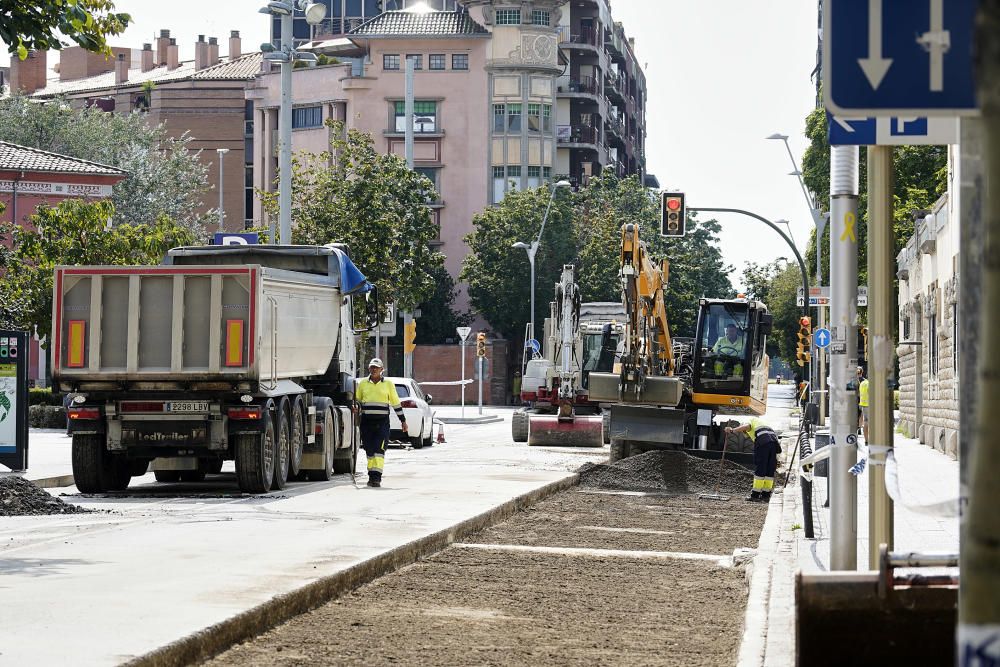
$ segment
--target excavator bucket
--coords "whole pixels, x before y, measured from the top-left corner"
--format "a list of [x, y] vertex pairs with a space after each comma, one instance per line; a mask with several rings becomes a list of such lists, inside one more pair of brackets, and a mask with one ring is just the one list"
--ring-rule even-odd
[[560, 446], [599, 447], [603, 445], [603, 418], [599, 415], [576, 416], [570, 419], [560, 420], [556, 415], [540, 415], [532, 414], [529, 418], [528, 446]]

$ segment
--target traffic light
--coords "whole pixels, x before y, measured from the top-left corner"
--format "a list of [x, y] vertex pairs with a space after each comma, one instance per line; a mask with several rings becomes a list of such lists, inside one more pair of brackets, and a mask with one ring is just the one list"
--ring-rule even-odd
[[486, 334], [480, 331], [477, 335], [476, 342], [477, 348], [476, 353], [478, 357], [486, 357]]
[[668, 237], [681, 237], [685, 235], [686, 227], [686, 212], [684, 194], [675, 192], [664, 192], [661, 196], [661, 235]]
[[411, 320], [410, 322], [404, 323], [403, 330], [403, 346], [404, 354], [410, 354], [414, 352], [416, 345], [415, 341], [416, 335], [416, 320]]
[[805, 366], [810, 360], [810, 354], [809, 350], [811, 346], [811, 317], [804, 316], [799, 319], [799, 330], [797, 334], [798, 340], [797, 344], [796, 363], [801, 367]]

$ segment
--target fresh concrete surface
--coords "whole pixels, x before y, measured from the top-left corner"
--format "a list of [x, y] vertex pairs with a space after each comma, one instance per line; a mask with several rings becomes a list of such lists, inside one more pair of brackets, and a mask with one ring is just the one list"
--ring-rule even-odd
[[[1, 665], [107, 665], [127, 661], [400, 546], [455, 525], [521, 495], [565, 478], [585, 462], [605, 459], [608, 449], [515, 446], [510, 437], [510, 409], [490, 408], [505, 421], [481, 425], [451, 425], [446, 430], [447, 443], [420, 450], [391, 449], [387, 454], [384, 487], [366, 489], [362, 472], [357, 489], [346, 475], [327, 483], [292, 483], [286, 490], [258, 497], [240, 497], [231, 474], [200, 484], [157, 485], [150, 475], [133, 480], [130, 496], [86, 498], [70, 495], [64, 499], [109, 513], [64, 516], [0, 518], [0, 625], [3, 629], [0, 656]], [[53, 476], [69, 468], [68, 438], [55, 432], [35, 440], [33, 435], [29, 474]], [[439, 416], [457, 415], [458, 408], [438, 407]], [[75, 487], [49, 490], [56, 495], [77, 493]]]

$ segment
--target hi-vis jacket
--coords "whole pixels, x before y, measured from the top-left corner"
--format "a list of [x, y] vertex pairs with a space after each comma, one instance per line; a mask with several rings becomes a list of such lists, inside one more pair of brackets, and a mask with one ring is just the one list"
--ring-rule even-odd
[[365, 378], [357, 382], [355, 393], [355, 398], [361, 406], [362, 419], [373, 421], [383, 419], [388, 420], [390, 407], [395, 411], [401, 423], [405, 418], [395, 386], [392, 382], [382, 379], [376, 383], [369, 378]]
[[772, 436], [777, 437], [772, 429], [764, 420], [757, 417], [752, 417], [749, 423], [750, 423], [749, 436], [752, 441], [756, 442], [758, 435], [768, 434]]

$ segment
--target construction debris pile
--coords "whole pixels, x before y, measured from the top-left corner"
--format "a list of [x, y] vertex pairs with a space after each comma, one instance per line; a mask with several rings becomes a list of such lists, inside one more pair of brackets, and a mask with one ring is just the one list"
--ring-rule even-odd
[[51, 495], [31, 482], [20, 477], [1, 477], [0, 482], [0, 516], [36, 516], [41, 515], [85, 513], [91, 511], [82, 507], [67, 503], [62, 500]]
[[[679, 494], [686, 494], [713, 491], [719, 478], [720, 463], [716, 460], [698, 458], [681, 451], [652, 450], [639, 455], [626, 458], [611, 464], [586, 464], [580, 468], [580, 487], [646, 492], [659, 492]], [[753, 473], [736, 462], [726, 461], [723, 466], [720, 493], [737, 495], [746, 492], [752, 487]]]

